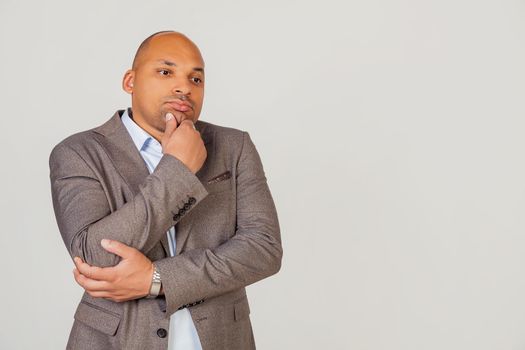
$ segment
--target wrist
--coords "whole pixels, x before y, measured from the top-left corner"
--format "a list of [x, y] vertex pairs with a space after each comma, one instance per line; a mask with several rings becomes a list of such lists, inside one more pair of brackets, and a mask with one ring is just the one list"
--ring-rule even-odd
[[157, 269], [155, 263], [152, 263], [153, 270], [149, 292], [146, 298], [155, 298], [159, 295], [161, 288], [161, 278], [160, 274]]

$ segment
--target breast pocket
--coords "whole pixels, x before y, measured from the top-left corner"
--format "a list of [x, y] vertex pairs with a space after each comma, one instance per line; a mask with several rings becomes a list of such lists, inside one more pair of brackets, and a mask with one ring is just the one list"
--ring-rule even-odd
[[232, 180], [232, 176], [231, 171], [227, 170], [208, 179], [204, 184], [207, 191], [210, 195], [217, 194], [227, 191], [231, 191], [233, 185]]

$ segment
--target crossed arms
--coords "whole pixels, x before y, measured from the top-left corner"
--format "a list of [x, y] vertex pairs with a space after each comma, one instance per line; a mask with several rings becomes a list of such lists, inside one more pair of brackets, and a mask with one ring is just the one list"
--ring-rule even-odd
[[[58, 145], [50, 155], [50, 172], [53, 202], [58, 225], [65, 244], [72, 258], [78, 256], [86, 263], [94, 266], [91, 271], [102, 272], [106, 270], [95, 267], [113, 267], [109, 272], [122, 271], [117, 266], [127, 261], [127, 265], [131, 266], [138, 261], [136, 268], [143, 271], [149, 261], [145, 256], [159, 241], [169, 228], [176, 223], [173, 216], [193, 197], [193, 208], [208, 194], [197, 177], [174, 156], [165, 154], [152, 174], [147, 177], [134, 198], [118, 209], [108, 200], [107, 191], [101, 178], [101, 170], [93, 166], [75, 145], [66, 143]], [[266, 180], [259, 156], [248, 134], [243, 132], [242, 148], [237, 164], [237, 195], [236, 216], [237, 228], [234, 236], [219, 246], [189, 250], [175, 256], [162, 259], [155, 262], [163, 280], [163, 290], [166, 297], [167, 314], [171, 315], [182, 305], [219, 295], [248, 285], [275, 273], [280, 269], [282, 251], [279, 227], [275, 208]], [[101, 244], [102, 239], [117, 241], [107, 251]], [[138, 288], [136, 297], [144, 296], [144, 289]], [[142, 278], [143, 283], [149, 284], [152, 279]], [[118, 251], [125, 255], [121, 261]]]

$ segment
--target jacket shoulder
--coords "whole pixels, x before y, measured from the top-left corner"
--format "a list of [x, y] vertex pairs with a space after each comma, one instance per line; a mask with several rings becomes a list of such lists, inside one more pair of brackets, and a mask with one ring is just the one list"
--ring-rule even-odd
[[213, 135], [216, 142], [220, 145], [230, 145], [234, 147], [238, 147], [242, 146], [246, 131], [238, 129], [231, 127], [223, 126], [204, 121], [198, 121], [202, 126], [201, 130], [206, 133]]
[[67, 137], [54, 146], [50, 153], [49, 160], [50, 164], [54, 160], [62, 158], [73, 153], [79, 155], [90, 149], [97, 148], [99, 144], [97, 141], [97, 134], [95, 131], [96, 127], [85, 131], [78, 132]]
[[114, 113], [113, 116], [100, 125], [87, 130], [75, 133], [65, 138], [55, 146], [51, 152], [51, 159], [54, 154], [60, 151], [75, 151], [79, 153], [98, 147], [98, 138], [104, 134], [112, 134], [118, 125], [119, 116], [125, 111], [119, 110]]
[[223, 126], [211, 123], [212, 122], [203, 121], [199, 120], [198, 123], [202, 124], [202, 129], [206, 132], [215, 132], [218, 136], [235, 137], [242, 138], [245, 131], [231, 127]]

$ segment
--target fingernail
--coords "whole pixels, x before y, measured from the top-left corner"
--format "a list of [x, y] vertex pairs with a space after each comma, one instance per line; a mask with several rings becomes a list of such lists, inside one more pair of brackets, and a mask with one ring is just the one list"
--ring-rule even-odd
[[165, 116], [165, 120], [168, 121], [173, 119], [174, 117], [172, 113], [167, 113]]
[[107, 239], [102, 239], [101, 241], [101, 245], [104, 247], [108, 247], [110, 245], [110, 241]]

